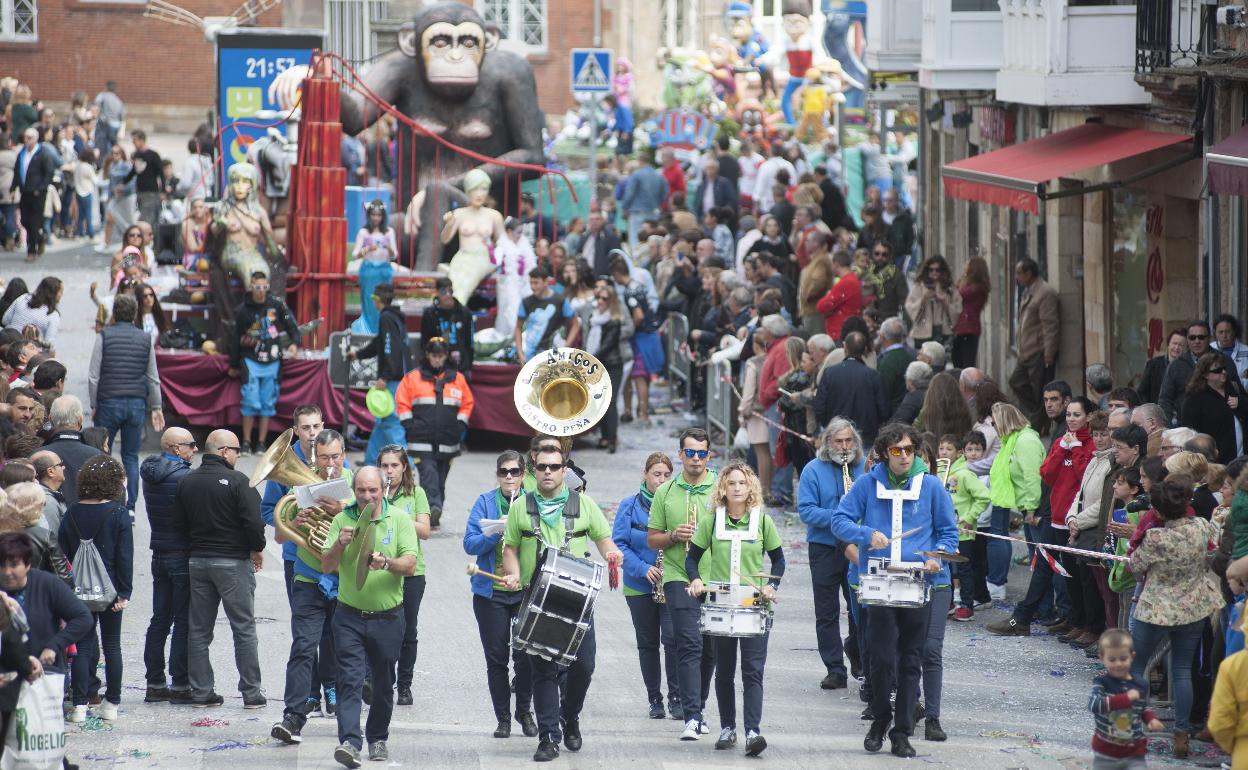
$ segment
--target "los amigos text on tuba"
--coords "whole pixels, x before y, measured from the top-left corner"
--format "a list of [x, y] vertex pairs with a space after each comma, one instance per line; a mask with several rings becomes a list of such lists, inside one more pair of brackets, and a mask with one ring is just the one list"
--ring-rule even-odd
[[571, 438], [590, 430], [606, 415], [613, 398], [612, 385], [605, 366], [593, 355], [577, 348], [557, 348], [536, 353], [521, 369], [513, 387], [513, 398], [519, 416], [535, 430], [558, 438]]
[[[265, 481], [273, 481], [289, 488], [323, 481], [316, 471], [299, 459], [294, 450], [294, 429], [287, 429], [266, 451], [248, 481], [254, 487]], [[312, 516], [308, 523], [303, 525], [296, 525], [295, 521], [299, 508], [294, 494], [290, 493], [283, 496], [275, 505], [273, 514], [275, 529], [285, 541], [293, 542], [313, 555], [319, 568], [320, 556], [323, 552], [333, 516], [318, 507], [311, 508]]]

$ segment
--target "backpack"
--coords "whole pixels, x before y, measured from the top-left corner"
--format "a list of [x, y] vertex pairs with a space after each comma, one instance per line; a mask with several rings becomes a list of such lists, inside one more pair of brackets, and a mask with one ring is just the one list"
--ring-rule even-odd
[[99, 527], [92, 539], [83, 538], [78, 529], [76, 521], [71, 516], [70, 521], [80, 542], [72, 563], [73, 573], [73, 589], [75, 596], [85, 604], [91, 612], [103, 612], [112, 606], [118, 596], [103, 559], [94, 543], [94, 539], [99, 533]]

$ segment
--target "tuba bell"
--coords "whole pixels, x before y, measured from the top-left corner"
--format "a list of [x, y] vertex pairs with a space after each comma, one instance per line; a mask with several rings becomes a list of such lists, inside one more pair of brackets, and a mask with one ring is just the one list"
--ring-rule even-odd
[[[289, 488], [323, 481], [316, 471], [303, 463], [295, 453], [293, 444], [294, 436], [293, 429], [288, 429], [267, 449], [250, 478], [250, 485], [254, 487], [266, 481], [273, 481]], [[311, 520], [305, 525], [296, 525], [295, 521], [299, 508], [294, 494], [290, 493], [283, 496], [275, 505], [273, 515], [275, 528], [284, 540], [292, 542], [311, 553], [319, 566], [333, 516], [318, 507], [313, 507]]]
[[536, 353], [522, 368], [513, 386], [513, 397], [517, 411], [523, 420], [537, 431], [556, 437], [573, 437], [591, 429], [606, 415], [613, 398], [612, 385], [604, 365], [591, 354], [577, 348], [557, 348]]

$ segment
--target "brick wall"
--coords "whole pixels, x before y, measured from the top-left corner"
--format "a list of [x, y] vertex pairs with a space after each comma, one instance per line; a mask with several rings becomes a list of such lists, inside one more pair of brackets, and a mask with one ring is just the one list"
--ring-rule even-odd
[[[589, 0], [547, 0], [547, 53], [540, 55], [532, 55], [528, 57], [536, 78], [539, 103], [548, 116], [560, 115], [575, 103], [570, 91], [570, 48], [593, 47], [593, 2]], [[611, 28], [612, 14], [604, 8], [602, 12], [602, 26], [604, 41]]]
[[[214, 46], [206, 41], [198, 29], [174, 25], [143, 17], [144, 3], [93, 2], [89, 0], [39, 0], [38, 41], [31, 43], [0, 42], [0, 74], [11, 75], [30, 85], [36, 98], [54, 102], [67, 102], [73, 90], [83, 90], [93, 99], [107, 80], [116, 80], [118, 93], [128, 105], [146, 105], [208, 107], [213, 104], [215, 91]], [[244, 0], [173, 0], [177, 4], [201, 17], [230, 15]], [[280, 25], [280, 9], [261, 16], [261, 25]]]

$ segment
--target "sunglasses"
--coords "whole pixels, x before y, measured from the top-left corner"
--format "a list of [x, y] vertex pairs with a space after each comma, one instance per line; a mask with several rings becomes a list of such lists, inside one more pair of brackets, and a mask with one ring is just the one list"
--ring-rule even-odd
[[219, 451], [224, 451], [229, 450], [237, 453], [240, 452], [241, 448], [240, 446], [223, 446], [219, 448]]
[[498, 468], [496, 471], [496, 475], [500, 477], [518, 477], [522, 475], [523, 471], [520, 467], [508, 467], [506, 468]]
[[1190, 341], [1201, 341], [1205, 340], [1209, 338], [1209, 334], [1189, 334], [1187, 338]]
[[895, 446], [889, 447], [887, 451], [889, 456], [895, 458], [899, 458], [903, 456], [913, 456], [916, 450], [914, 446], [910, 445], [911, 446]]
[[1208, 370], [1208, 374], [1225, 374], [1225, 370], [1222, 368], [1212, 368]]
[[706, 459], [709, 454], [709, 450], [703, 449], [698, 450], [686, 448], [683, 451], [685, 457], [691, 459], [695, 458], [702, 459]]
[[559, 463], [535, 463], [534, 468], [540, 472], [553, 472], [563, 468], [565, 464]]
[[197, 442], [192, 441], [190, 442], [181, 442], [175, 445], [189, 447], [193, 449], [198, 447]]

